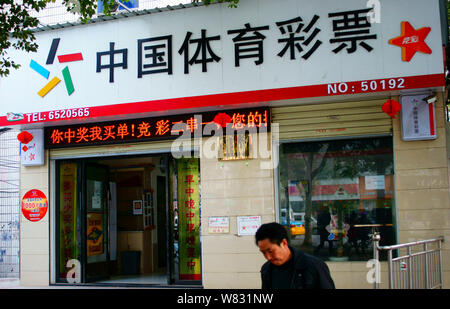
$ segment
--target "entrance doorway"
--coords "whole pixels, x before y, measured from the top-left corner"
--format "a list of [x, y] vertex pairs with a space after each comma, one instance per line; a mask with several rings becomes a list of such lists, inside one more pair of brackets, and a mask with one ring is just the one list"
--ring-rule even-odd
[[127, 156], [56, 161], [56, 255], [56, 283], [80, 283], [106, 285], [167, 285], [178, 284], [201, 285], [199, 159], [174, 159], [169, 153], [150, 156]]

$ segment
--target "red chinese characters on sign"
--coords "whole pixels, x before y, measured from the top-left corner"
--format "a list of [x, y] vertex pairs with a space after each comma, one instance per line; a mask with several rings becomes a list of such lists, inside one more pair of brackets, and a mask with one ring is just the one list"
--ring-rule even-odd
[[178, 201], [180, 206], [179, 213], [179, 222], [180, 226], [179, 231], [179, 276], [180, 280], [201, 280], [200, 237], [200, 212], [199, 179], [199, 160], [191, 158], [186, 160], [185, 158], [177, 160]]
[[199, 133], [207, 135], [213, 133], [204, 133], [203, 130], [206, 125], [217, 122], [217, 119], [226, 119], [226, 121], [220, 121], [220, 125], [216, 123], [219, 127], [225, 128], [226, 127], [235, 130], [259, 128], [263, 127], [268, 128], [270, 123], [269, 108], [257, 108], [248, 110], [215, 112], [211, 112], [198, 115], [193, 114], [131, 120], [103, 123], [74, 125], [62, 127], [46, 128], [46, 145], [48, 148], [68, 146], [89, 145], [154, 139], [171, 138], [186, 134], [190, 135]]
[[169, 127], [169, 120], [161, 120], [156, 123], [156, 135], [165, 135], [170, 130]]
[[186, 262], [189, 269], [193, 270], [197, 262], [191, 259], [196, 257], [195, 252], [195, 247], [194, 246], [196, 242], [194, 231], [195, 231], [195, 223], [191, 222], [194, 220], [196, 213], [192, 211], [195, 210], [195, 200], [193, 200], [191, 195], [195, 194], [195, 190], [192, 184], [194, 181], [194, 175], [188, 174], [185, 178], [185, 183], [186, 185], [185, 192], [188, 198], [185, 204], [187, 211], [186, 215], [187, 221], [186, 231], [188, 233], [185, 240], [185, 243], [187, 247], [187, 255], [188, 261]]
[[85, 127], [82, 127], [77, 129], [77, 139], [76, 143], [78, 143], [82, 141], [87, 142], [89, 142], [88, 135], [89, 130]]
[[267, 126], [268, 120], [268, 115], [267, 110], [262, 113], [258, 112], [258, 111], [241, 114], [242, 113], [234, 113], [231, 119], [232, 127], [233, 128], [237, 129], [252, 128], [264, 126]]
[[137, 138], [145, 137], [147, 137], [151, 136], [150, 128], [150, 124], [147, 122], [141, 121], [143, 122], [138, 125], [139, 135], [138, 134]]

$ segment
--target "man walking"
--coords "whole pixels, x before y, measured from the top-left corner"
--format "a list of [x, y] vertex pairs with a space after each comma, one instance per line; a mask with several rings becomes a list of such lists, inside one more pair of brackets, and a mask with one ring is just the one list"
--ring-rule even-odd
[[287, 231], [281, 224], [274, 222], [261, 225], [255, 235], [255, 242], [264, 256], [268, 261], [261, 267], [262, 289], [334, 289], [335, 287], [327, 265], [321, 260], [289, 246], [288, 242]]

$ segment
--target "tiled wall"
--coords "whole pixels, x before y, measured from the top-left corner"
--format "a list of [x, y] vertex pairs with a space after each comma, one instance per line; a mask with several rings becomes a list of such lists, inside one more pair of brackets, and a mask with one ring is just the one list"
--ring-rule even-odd
[[[49, 284], [49, 266], [50, 262], [49, 255], [50, 249], [49, 244], [50, 224], [50, 206], [47, 213], [43, 219], [37, 222], [31, 222], [25, 218], [21, 213], [20, 218], [20, 254], [20, 276], [21, 284], [35, 286]], [[50, 199], [49, 184], [48, 150], [45, 154], [45, 165], [34, 167], [27, 167], [21, 166], [21, 183], [20, 196], [23, 197], [26, 192], [32, 189], [37, 189], [41, 191], [46, 195], [47, 199]]]
[[[200, 164], [201, 168], [202, 224], [202, 251], [203, 284], [205, 288], [257, 288], [261, 287], [259, 269], [265, 261], [254, 241], [254, 236], [237, 236], [237, 216], [261, 216], [262, 223], [275, 221], [274, 191], [273, 182], [273, 169], [262, 169], [260, 164], [265, 160], [259, 158], [248, 160], [226, 161], [219, 161], [215, 158], [209, 159], [202, 157]], [[208, 234], [208, 217], [221, 216], [229, 217], [230, 231], [226, 234]]]
[[401, 126], [400, 117], [393, 119], [395, 174], [398, 226], [398, 242], [403, 243], [434, 238], [440, 236], [445, 236], [443, 247], [444, 287], [450, 287], [450, 245], [448, 241], [450, 237], [450, 209], [448, 157], [446, 145], [450, 140], [446, 135], [446, 124], [442, 94], [438, 94], [438, 99], [435, 110], [437, 131], [437, 139], [428, 141], [401, 141]]

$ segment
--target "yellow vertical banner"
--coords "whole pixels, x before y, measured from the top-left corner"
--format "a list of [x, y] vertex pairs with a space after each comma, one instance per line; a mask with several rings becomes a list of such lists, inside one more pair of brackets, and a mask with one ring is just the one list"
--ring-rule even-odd
[[76, 163], [60, 164], [59, 203], [59, 220], [60, 226], [59, 230], [60, 240], [59, 250], [60, 254], [60, 278], [66, 278], [66, 262], [72, 259], [78, 259], [77, 221], [77, 167]]
[[179, 217], [179, 269], [180, 267], [179, 276], [180, 280], [201, 280], [200, 241], [200, 213], [199, 174], [199, 160], [196, 158], [183, 159], [177, 160], [177, 170]]

